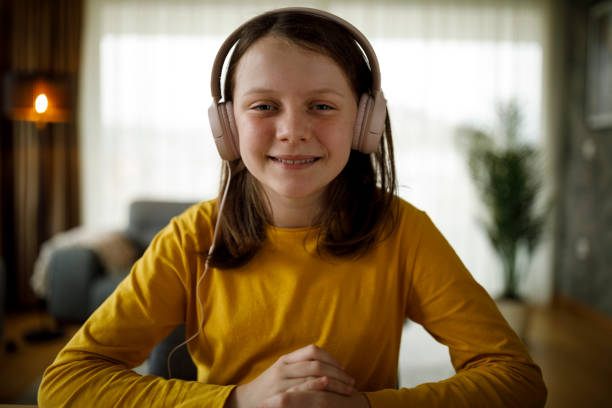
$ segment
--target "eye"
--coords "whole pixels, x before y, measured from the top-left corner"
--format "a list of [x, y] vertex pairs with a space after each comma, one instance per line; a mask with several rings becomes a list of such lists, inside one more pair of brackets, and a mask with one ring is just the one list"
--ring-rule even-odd
[[260, 111], [270, 111], [274, 109], [272, 105], [266, 104], [260, 104], [253, 107], [252, 108], [253, 110]]
[[325, 111], [331, 110], [334, 108], [329, 105], [325, 104], [317, 104], [312, 107], [316, 110], [320, 110]]

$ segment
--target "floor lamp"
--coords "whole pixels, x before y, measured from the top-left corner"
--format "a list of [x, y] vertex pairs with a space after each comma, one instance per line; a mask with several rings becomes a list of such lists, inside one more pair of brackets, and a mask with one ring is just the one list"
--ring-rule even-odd
[[[4, 75], [2, 82], [2, 104], [5, 117], [12, 121], [33, 122], [36, 126], [36, 131], [41, 142], [46, 135], [48, 123], [66, 123], [72, 121], [73, 117], [74, 89], [74, 81], [71, 76], [45, 73], [32, 73], [10, 72]], [[41, 317], [39, 327], [27, 331], [24, 335], [25, 340], [35, 342], [49, 340], [63, 336], [63, 331], [55, 327], [46, 326]], [[41, 176], [42, 172], [39, 158], [39, 165], [35, 167], [35, 171], [39, 172], [35, 205], [38, 223], [38, 229], [37, 240], [41, 235], [42, 215], [41, 206], [44, 202], [45, 195], [40, 193], [43, 189]], [[40, 298], [37, 306], [40, 312], [42, 306]], [[33, 170], [26, 165], [26, 172]]]

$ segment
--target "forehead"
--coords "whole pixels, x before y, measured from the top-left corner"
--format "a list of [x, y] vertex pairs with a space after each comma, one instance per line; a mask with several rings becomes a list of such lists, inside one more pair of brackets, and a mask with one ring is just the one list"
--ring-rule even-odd
[[319, 51], [301, 45], [286, 38], [272, 35], [267, 35], [257, 40], [247, 49], [238, 62], [234, 80], [236, 89], [251, 86], [259, 86], [274, 87], [282, 84], [287, 85], [287, 81], [297, 81], [294, 85], [303, 87], [316, 86], [351, 88], [347, 75], [338, 63], [329, 56]]

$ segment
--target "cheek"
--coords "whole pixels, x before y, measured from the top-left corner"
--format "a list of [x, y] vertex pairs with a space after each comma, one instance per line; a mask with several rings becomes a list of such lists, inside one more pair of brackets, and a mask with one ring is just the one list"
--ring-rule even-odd
[[236, 125], [238, 133], [238, 142], [241, 152], [243, 151], [248, 152], [263, 146], [265, 141], [266, 130], [259, 124], [246, 120], [237, 120]]
[[341, 170], [345, 167], [348, 162], [350, 156], [351, 148], [351, 142], [349, 141], [348, 145], [343, 145], [342, 148], [341, 152], [339, 157], [340, 169]]
[[330, 132], [330, 134], [341, 135], [343, 136], [339, 137], [335, 137], [328, 142], [330, 143], [329, 147], [335, 151], [339, 159], [347, 160], [351, 150], [354, 133], [354, 123], [347, 121], [340, 126]]

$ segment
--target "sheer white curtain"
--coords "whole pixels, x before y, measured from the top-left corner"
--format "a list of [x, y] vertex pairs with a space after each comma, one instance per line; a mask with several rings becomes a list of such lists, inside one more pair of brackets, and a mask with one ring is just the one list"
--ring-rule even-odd
[[[540, 2], [513, 0], [472, 0], [460, 1], [430, 0], [389, 2], [314, 1], [298, 3], [329, 10], [351, 21], [370, 38], [380, 59], [383, 89], [388, 100], [393, 127], [401, 196], [428, 212], [478, 281], [493, 295], [501, 289], [501, 267], [476, 219], [482, 210], [466, 170], [466, 161], [455, 145], [456, 127], [465, 124], [492, 125], [496, 103], [517, 99], [526, 118], [525, 137], [535, 144], [541, 144], [544, 37], [543, 10]], [[141, 197], [189, 200], [202, 200], [216, 196], [220, 164], [207, 123], [206, 110], [211, 101], [209, 87], [210, 70], [216, 50], [226, 35], [244, 20], [260, 12], [279, 6], [279, 2], [158, 0], [152, 1], [88, 0], [87, 8], [81, 104], [84, 223], [92, 227], [120, 227], [126, 224], [128, 202]], [[545, 281], [539, 295], [548, 295]]]

